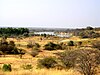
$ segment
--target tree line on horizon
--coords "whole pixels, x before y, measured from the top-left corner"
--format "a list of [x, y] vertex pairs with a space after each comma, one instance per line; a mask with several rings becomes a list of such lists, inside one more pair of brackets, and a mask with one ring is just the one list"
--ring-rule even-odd
[[13, 36], [24, 35], [29, 33], [29, 29], [27, 28], [13, 28], [7, 27], [9, 28], [0, 28], [0, 36]]

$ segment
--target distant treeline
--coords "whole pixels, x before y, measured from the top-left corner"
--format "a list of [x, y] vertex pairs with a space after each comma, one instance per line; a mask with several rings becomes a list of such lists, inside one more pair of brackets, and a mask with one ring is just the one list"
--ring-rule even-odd
[[97, 28], [88, 27], [84, 29], [77, 29], [73, 31], [74, 36], [81, 36], [83, 38], [95, 38], [100, 37], [100, 31], [99, 33], [100, 29], [99, 27]]
[[27, 28], [11, 28], [7, 27], [9, 28], [0, 28], [0, 36], [5, 36], [3, 35], [10, 36], [15, 36], [19, 35], [28, 34], [29, 33], [29, 29]]

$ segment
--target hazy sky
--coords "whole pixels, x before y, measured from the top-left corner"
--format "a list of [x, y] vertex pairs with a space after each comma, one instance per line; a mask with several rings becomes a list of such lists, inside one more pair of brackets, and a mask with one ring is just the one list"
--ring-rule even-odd
[[77, 28], [91, 26], [96, 27], [100, 27], [100, 0], [0, 0], [0, 26], [11, 26], [16, 27], [20, 26], [27, 27], [54, 27], [61, 28], [59, 27], [66, 28]]

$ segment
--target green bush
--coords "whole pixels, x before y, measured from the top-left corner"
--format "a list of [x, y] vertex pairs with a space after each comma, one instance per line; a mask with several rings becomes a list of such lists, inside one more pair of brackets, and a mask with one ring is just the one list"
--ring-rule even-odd
[[9, 64], [4, 64], [2, 68], [3, 71], [12, 71], [11, 65]]
[[73, 41], [69, 41], [68, 44], [68, 46], [74, 46], [74, 42]]
[[9, 44], [6, 40], [2, 39], [4, 40], [1, 40], [0, 45], [0, 51], [4, 54], [18, 54], [18, 50], [16, 46], [15, 48], [15, 44], [14, 41], [10, 41]]
[[39, 59], [38, 61], [38, 65], [36, 65], [40, 68], [45, 68], [49, 69], [50, 68], [54, 68], [55, 67], [57, 63], [53, 57], [45, 57], [47, 58]]
[[22, 68], [26, 70], [29, 70], [33, 68], [31, 64], [25, 64], [27, 65], [22, 65]]
[[59, 44], [55, 44], [55, 43], [50, 42], [48, 43], [44, 46], [45, 51], [46, 50], [50, 50], [51, 52], [51, 50], [62, 49], [62, 48]]

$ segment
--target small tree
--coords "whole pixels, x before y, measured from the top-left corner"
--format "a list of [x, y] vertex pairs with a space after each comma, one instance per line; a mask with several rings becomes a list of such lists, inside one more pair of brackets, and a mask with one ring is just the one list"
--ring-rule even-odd
[[86, 49], [88, 50], [80, 50], [82, 51], [78, 52], [79, 56], [77, 57], [80, 59], [77, 60], [79, 63], [78, 67], [81, 69], [79, 71], [85, 75], [95, 75], [96, 73], [96, 69], [98, 66], [98, 64], [97, 64], [99, 60], [96, 59], [97, 56], [100, 55], [100, 52], [97, 50], [90, 50]]
[[64, 67], [65, 65], [67, 69], [68, 67], [71, 68], [69, 67], [77, 68], [78, 71], [85, 75], [95, 75], [96, 73], [96, 69], [98, 66], [98, 65], [100, 62], [98, 59], [100, 59], [100, 51], [98, 50], [84, 49], [79, 50], [69, 51], [59, 54], [60, 58], [59, 56], [60, 59], [64, 65]]
[[93, 28], [89, 26], [85, 29], [89, 30], [93, 30]]

